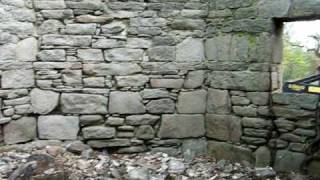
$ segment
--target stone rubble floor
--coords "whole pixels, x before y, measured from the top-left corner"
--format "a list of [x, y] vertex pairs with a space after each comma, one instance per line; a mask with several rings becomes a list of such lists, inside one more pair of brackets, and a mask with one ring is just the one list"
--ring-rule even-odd
[[163, 153], [123, 154], [109, 154], [105, 151], [94, 151], [79, 141], [68, 145], [63, 145], [54, 141], [48, 142], [40, 141], [23, 145], [19, 145], [0, 147], [0, 179], [19, 180], [27, 180], [31, 179], [38, 180], [135, 180], [219, 180], [238, 179], [242, 180], [269, 179], [290, 179], [297, 180], [308, 179], [307, 177], [295, 175], [291, 178], [288, 176], [284, 177], [278, 176], [272, 168], [254, 168], [236, 163], [231, 163], [225, 160], [215, 161], [215, 159], [206, 157], [198, 157], [188, 161], [180, 157], [173, 157]]

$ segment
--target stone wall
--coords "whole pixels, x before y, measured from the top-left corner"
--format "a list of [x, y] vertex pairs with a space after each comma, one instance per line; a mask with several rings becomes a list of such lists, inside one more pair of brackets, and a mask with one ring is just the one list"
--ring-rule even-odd
[[23, 143], [34, 140], [82, 140], [94, 148], [106, 148], [121, 153], [127, 153], [147, 151], [163, 151], [175, 155], [181, 150], [186, 154], [202, 154], [207, 152], [218, 159], [245, 160], [259, 166], [273, 165], [282, 153], [303, 157], [304, 135], [308, 140], [314, 137], [314, 126], [307, 126], [309, 122], [305, 117], [313, 117], [314, 97], [304, 99], [299, 96], [278, 94], [271, 96], [271, 91], [281, 88], [281, 21], [304, 19], [319, 17], [320, 2], [311, 0], [267, 0], [94, 0], [0, 0], [0, 44], [1, 96], [0, 140], [5, 144]]

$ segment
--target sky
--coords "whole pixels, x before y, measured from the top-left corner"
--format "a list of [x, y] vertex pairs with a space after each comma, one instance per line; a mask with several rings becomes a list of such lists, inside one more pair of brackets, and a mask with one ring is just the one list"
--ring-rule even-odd
[[297, 43], [306, 47], [306, 49], [311, 49], [315, 47], [316, 45], [315, 41], [311, 38], [308, 36], [318, 34], [320, 35], [320, 20], [315, 20], [317, 21], [303, 21], [291, 22], [285, 23], [285, 32], [288, 32], [289, 36], [290, 42]]

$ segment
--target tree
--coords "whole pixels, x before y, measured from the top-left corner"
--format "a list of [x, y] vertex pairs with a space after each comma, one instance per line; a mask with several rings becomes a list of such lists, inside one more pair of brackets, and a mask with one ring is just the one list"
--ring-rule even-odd
[[[317, 71], [317, 59], [320, 58], [320, 36], [317, 36], [318, 44], [317, 48], [313, 49], [305, 50], [305, 47], [299, 44], [290, 42], [288, 34], [285, 33], [284, 38], [284, 43], [283, 64], [283, 81], [285, 82], [291, 80], [300, 79], [316, 73]], [[311, 51], [316, 53], [310, 53]]]

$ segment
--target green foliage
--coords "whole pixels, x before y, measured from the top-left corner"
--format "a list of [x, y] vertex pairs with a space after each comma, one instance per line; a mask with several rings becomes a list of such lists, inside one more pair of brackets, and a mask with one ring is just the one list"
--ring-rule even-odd
[[284, 82], [292, 80], [299, 79], [315, 74], [317, 69], [316, 57], [315, 57], [314, 53], [305, 51], [302, 47], [291, 44], [288, 40], [288, 38], [284, 38], [284, 42], [283, 61], [283, 80]]

